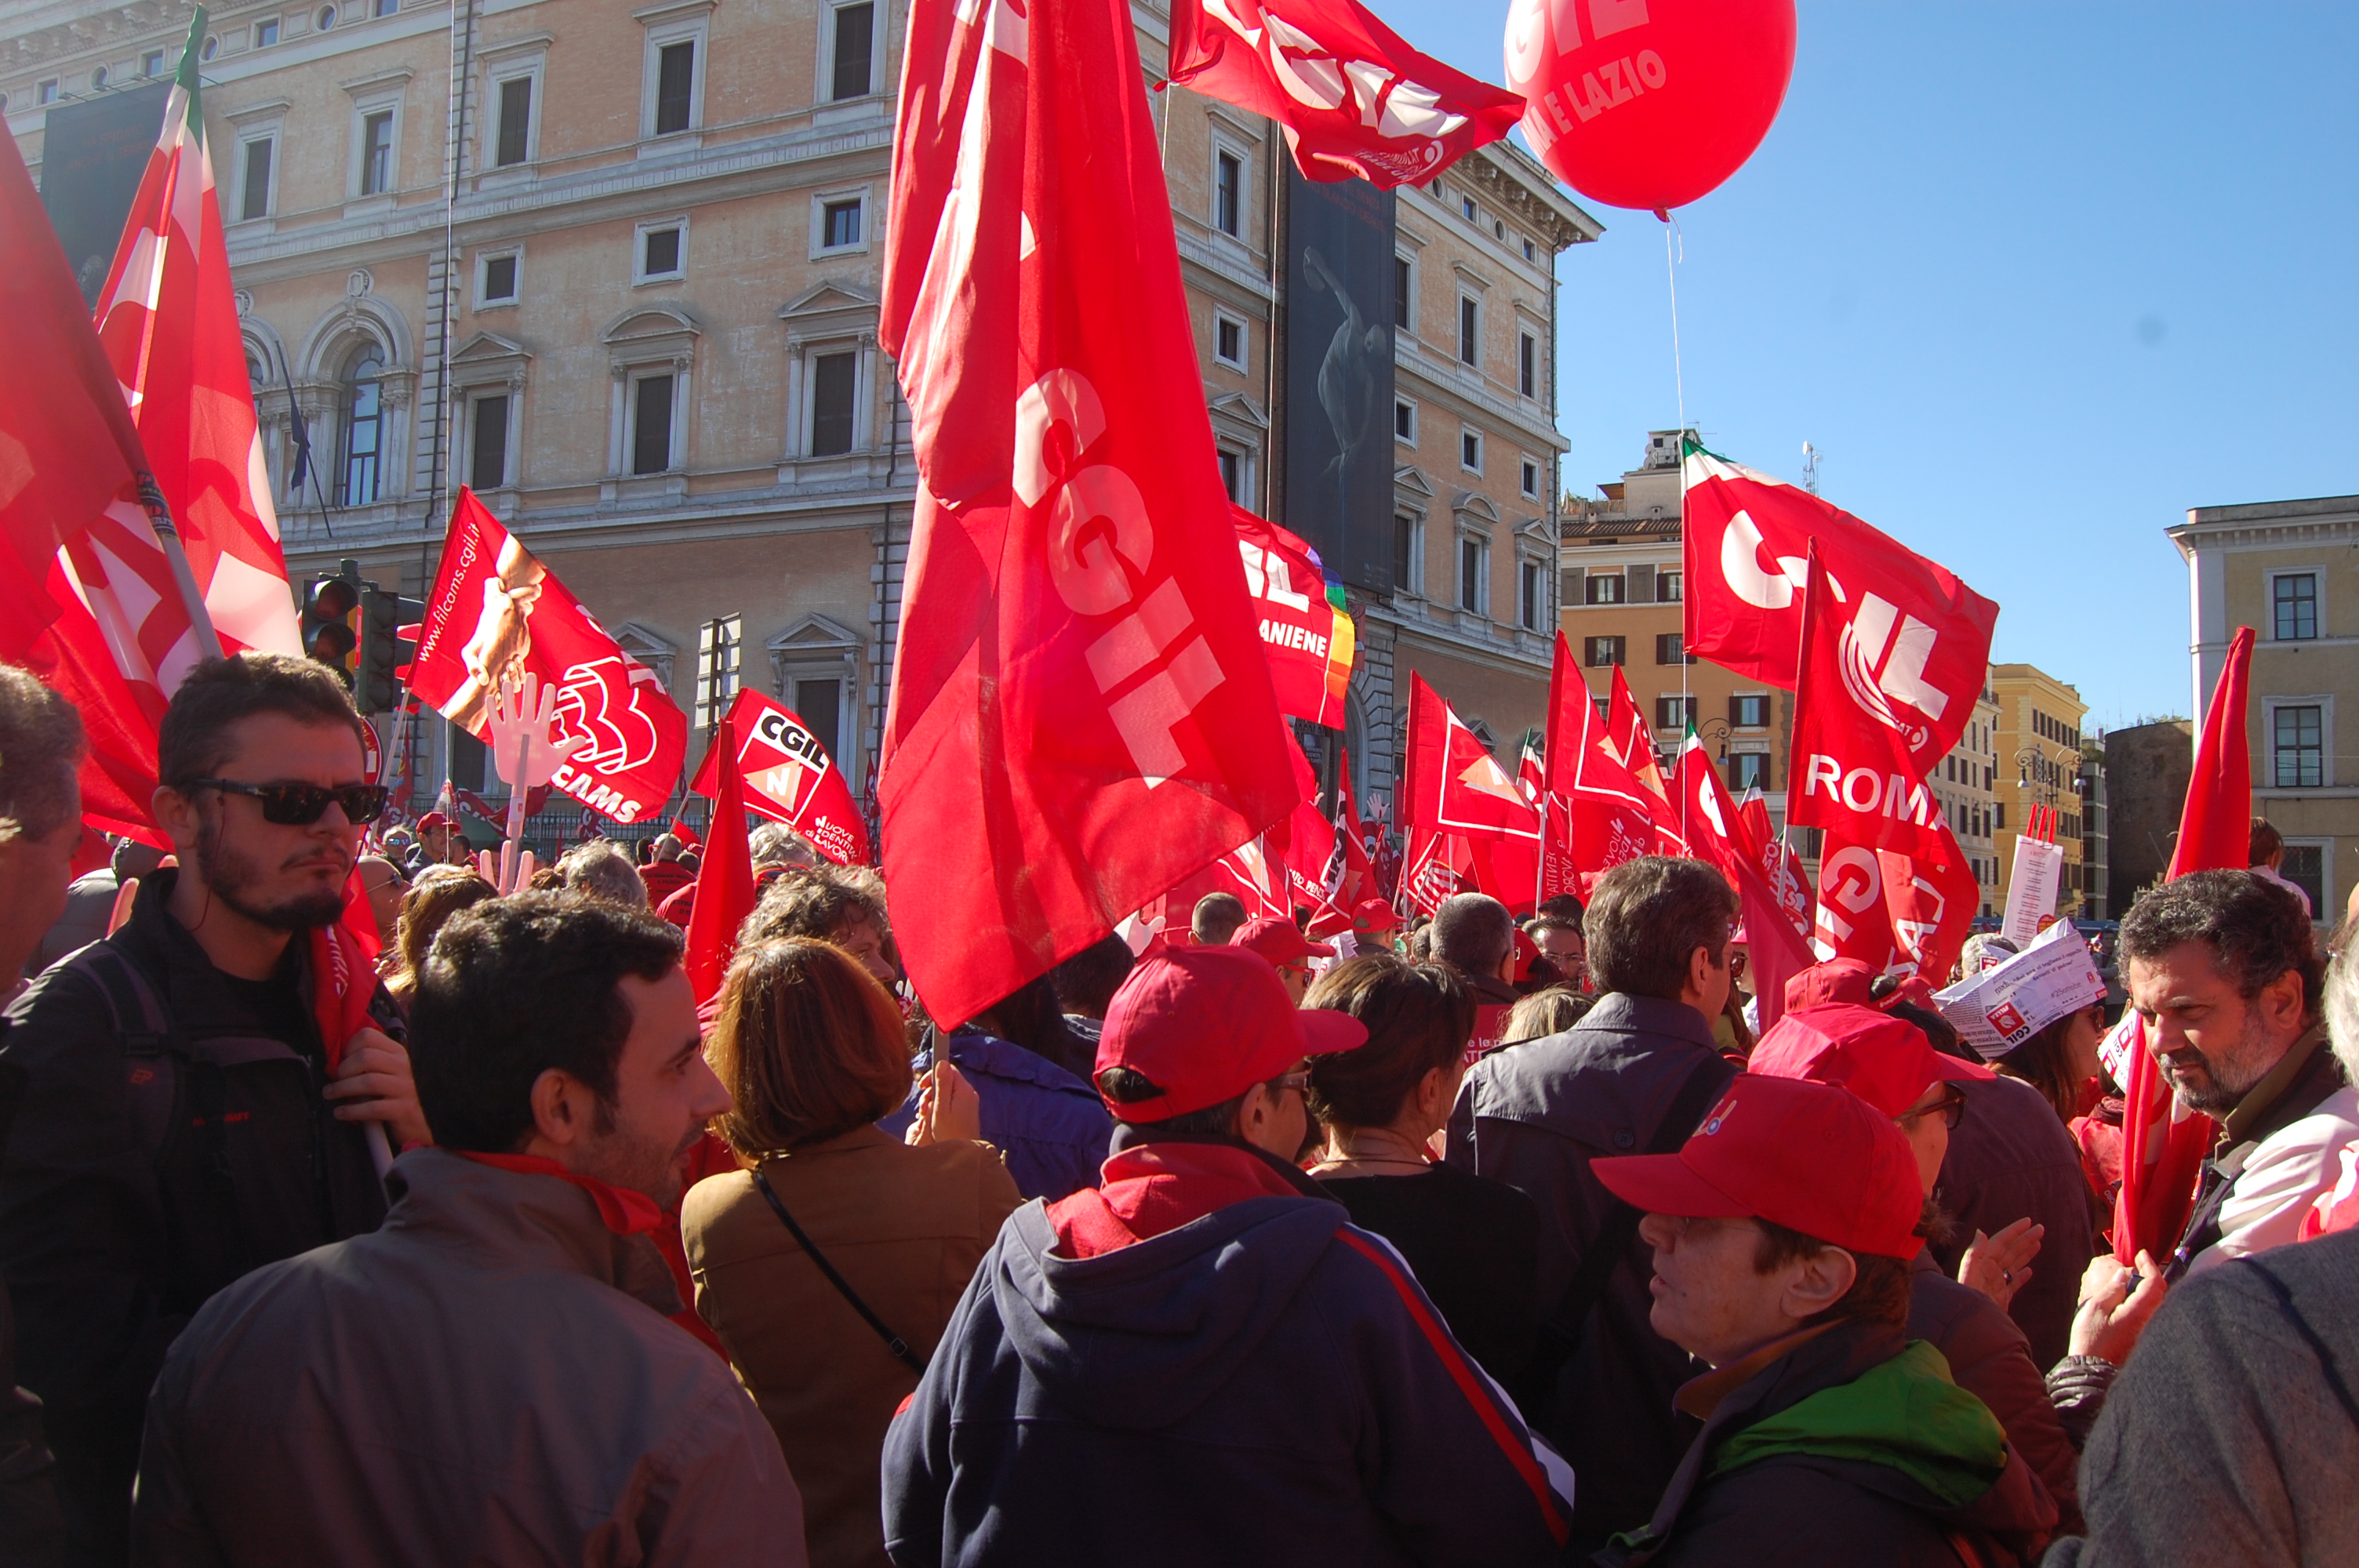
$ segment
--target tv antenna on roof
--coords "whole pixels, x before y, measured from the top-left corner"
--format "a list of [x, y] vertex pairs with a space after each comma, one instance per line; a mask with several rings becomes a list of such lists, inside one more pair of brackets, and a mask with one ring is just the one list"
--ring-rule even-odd
[[1819, 493], [1818, 467], [1821, 454], [1811, 442], [1805, 440], [1802, 445], [1802, 472], [1804, 488], [1814, 496]]

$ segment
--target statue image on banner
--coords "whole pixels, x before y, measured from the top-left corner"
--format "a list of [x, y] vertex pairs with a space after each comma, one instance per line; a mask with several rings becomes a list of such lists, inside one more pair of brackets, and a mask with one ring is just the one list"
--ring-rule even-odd
[[1282, 524], [1316, 550], [1332, 580], [1379, 595], [1392, 592], [1394, 318], [1395, 196], [1360, 180], [1321, 182], [1305, 179], [1288, 165], [1285, 328], [1286, 334], [1284, 486], [1277, 504]]

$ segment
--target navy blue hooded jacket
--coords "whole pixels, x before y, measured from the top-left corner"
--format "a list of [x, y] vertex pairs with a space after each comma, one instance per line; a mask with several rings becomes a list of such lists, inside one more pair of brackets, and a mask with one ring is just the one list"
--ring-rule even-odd
[[[883, 1465], [886, 1541], [895, 1563], [1200, 1565], [1462, 1564], [1496, 1568], [1554, 1563], [1569, 1522], [1572, 1476], [1455, 1343], [1397, 1254], [1323, 1197], [1252, 1195], [1147, 1239], [1086, 1258], [1060, 1256], [1056, 1217], [1037, 1202], [1011, 1215], [953, 1314], [925, 1377], [887, 1433]], [[1120, 1156], [1109, 1162], [1107, 1193], [1115, 1193]]]

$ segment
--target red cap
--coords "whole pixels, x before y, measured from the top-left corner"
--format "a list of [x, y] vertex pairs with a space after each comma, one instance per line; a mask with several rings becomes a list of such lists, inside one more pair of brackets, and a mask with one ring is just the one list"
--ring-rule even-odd
[[1787, 979], [1784, 993], [1785, 1009], [1794, 1011], [1829, 1003], [1843, 1003], [1866, 1007], [1873, 1005], [1871, 989], [1875, 971], [1862, 959], [1840, 957], [1800, 970]]
[[1247, 922], [1232, 937], [1229, 946], [1249, 948], [1277, 967], [1312, 957], [1333, 957], [1332, 948], [1309, 940], [1290, 919], [1266, 915]]
[[1915, 1231], [1924, 1201], [1921, 1179], [1910, 1146], [1893, 1121], [1851, 1092], [1808, 1081], [1745, 1073], [1734, 1077], [1723, 1098], [1677, 1154], [1597, 1158], [1590, 1169], [1610, 1191], [1646, 1212], [1692, 1217], [1759, 1217], [1855, 1253], [1909, 1259], [1920, 1249]]
[[1221, 1104], [1281, 1074], [1306, 1056], [1337, 1053], [1364, 1045], [1368, 1032], [1359, 1021], [1339, 1011], [1296, 1009], [1272, 965], [1256, 953], [1230, 946], [1152, 951], [1134, 968], [1107, 1007], [1094, 1066], [1096, 1074], [1119, 1065], [1135, 1070], [1165, 1091], [1150, 1100], [1106, 1104], [1118, 1120], [1156, 1122]]
[[1534, 979], [1531, 967], [1543, 956], [1536, 941], [1518, 925], [1514, 930], [1514, 959], [1512, 974], [1516, 983], [1530, 983]]
[[1358, 903], [1353, 909], [1353, 922], [1355, 928], [1372, 935], [1383, 934], [1397, 929], [1400, 922], [1391, 904], [1380, 898], [1371, 898]]
[[421, 830], [439, 827], [446, 828], [452, 826], [451, 819], [440, 811], [429, 811], [419, 818], [417, 826]]
[[1788, 1012], [1762, 1036], [1747, 1062], [1747, 1071], [1763, 1076], [1806, 1080], [1846, 1088], [1888, 1117], [1897, 1117], [1918, 1102], [1935, 1080], [1985, 1080], [1996, 1076], [1986, 1067], [1937, 1052], [1916, 1025], [1870, 1007], [1831, 1002]]

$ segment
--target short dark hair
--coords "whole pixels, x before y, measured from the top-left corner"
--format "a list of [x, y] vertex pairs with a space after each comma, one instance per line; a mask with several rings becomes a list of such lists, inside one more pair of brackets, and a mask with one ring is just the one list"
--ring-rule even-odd
[[1368, 1128], [1387, 1126], [1397, 1118], [1406, 1100], [1430, 1070], [1448, 1067], [1462, 1055], [1476, 1022], [1477, 1002], [1456, 970], [1442, 963], [1413, 964], [1389, 954], [1370, 954], [1351, 959], [1322, 974], [1305, 997], [1304, 1008], [1336, 1011], [1359, 1020], [1369, 1031], [1366, 1044], [1351, 1051], [1312, 1058], [1309, 1107], [1322, 1126]]
[[[1850, 1252], [1857, 1268], [1854, 1282], [1840, 1300], [1803, 1321], [1804, 1327], [1847, 1320], [1901, 1325], [1908, 1321], [1912, 1294], [1908, 1260], [1840, 1249]], [[1754, 1267], [1756, 1274], [1767, 1275], [1792, 1262], [1807, 1260], [1832, 1245], [1756, 1216], [1761, 1233], [1755, 1243]]]
[[158, 782], [175, 787], [194, 779], [212, 775], [230, 754], [229, 730], [236, 724], [258, 713], [278, 713], [307, 726], [346, 728], [365, 748], [365, 727], [342, 684], [327, 665], [308, 658], [249, 651], [230, 657], [201, 661], [174, 691], [161, 722], [158, 743]]
[[732, 1097], [732, 1108], [716, 1121], [717, 1131], [736, 1153], [748, 1158], [828, 1141], [888, 1115], [907, 1098], [912, 1077], [899, 1011], [889, 994], [863, 966], [829, 942], [787, 937], [740, 951], [731, 966], [710, 1040], [713, 1069]]
[[1111, 1003], [1111, 999], [1136, 962], [1127, 942], [1118, 935], [1110, 935], [1052, 968], [1049, 976], [1060, 1006], [1067, 1011], [1102, 1018]]
[[1714, 967], [1723, 965], [1739, 901], [1726, 880], [1717, 870], [1692, 859], [1649, 855], [1631, 859], [1607, 871], [1593, 886], [1583, 923], [1588, 967], [1598, 991], [1678, 1000], [1686, 987], [1690, 956], [1698, 946], [1706, 949]]
[[2191, 872], [2143, 892], [2122, 920], [2119, 934], [2120, 953], [2126, 960], [2153, 960], [2186, 942], [2200, 942], [2209, 948], [2217, 968], [2247, 1000], [2288, 969], [2301, 974], [2305, 1014], [2315, 1017], [2321, 1005], [2325, 963], [2310, 918], [2293, 893], [2245, 870], [2218, 870]]
[[[1234, 1123], [1246, 1096], [1241, 1094], [1218, 1104], [1157, 1121], [1134, 1121], [1116, 1111], [1116, 1119], [1144, 1131], [1204, 1137], [1233, 1137], [1234, 1130]], [[1101, 1094], [1117, 1107], [1158, 1098], [1168, 1091], [1135, 1069], [1125, 1065], [1114, 1065], [1095, 1074], [1095, 1083]]]
[[1571, 893], [1560, 893], [1538, 901], [1534, 913], [1540, 918], [1566, 921], [1577, 928], [1583, 917], [1584, 910], [1581, 900]]
[[1523, 930], [1536, 939], [1544, 933], [1553, 931], [1568, 931], [1582, 935], [1582, 919], [1578, 914], [1569, 915], [1551, 914], [1543, 914], [1524, 923]]
[[2264, 817], [2253, 817], [2249, 829], [2246, 865], [2250, 867], [2267, 864], [2271, 857], [2284, 850], [2284, 840], [2281, 832]]
[[618, 1058], [633, 1025], [632, 1009], [618, 987], [623, 976], [659, 981], [679, 966], [680, 933], [649, 913], [574, 894], [528, 892], [484, 901], [454, 915], [436, 936], [410, 1003], [408, 1048], [421, 1107], [440, 1145], [462, 1150], [507, 1153], [522, 1148], [534, 1129], [531, 1087], [545, 1070], [560, 1069], [592, 1087], [603, 1107], [614, 1105]]
[[[1954, 1025], [1938, 1012], [1906, 1001], [1885, 1002], [1883, 997], [1890, 993], [1886, 990], [1875, 998], [1879, 1008], [1919, 1029], [1936, 1051], [1956, 1059], [1984, 1065], [1980, 1054], [1965, 1044]], [[1885, 984], [1885, 978], [1879, 977], [1875, 983], [1879, 988]]]
[[1435, 958], [1468, 973], [1493, 975], [1514, 950], [1516, 925], [1505, 903], [1481, 892], [1459, 892], [1440, 902], [1432, 923], [1432, 952]]
[[1190, 933], [1199, 945], [1225, 945], [1248, 917], [1242, 901], [1233, 894], [1216, 892], [1200, 899], [1193, 908], [1190, 918]]
[[0, 665], [0, 841], [18, 837], [45, 838], [71, 817], [76, 773], [85, 749], [84, 730], [77, 711], [66, 698], [42, 685], [31, 673], [13, 665]]

